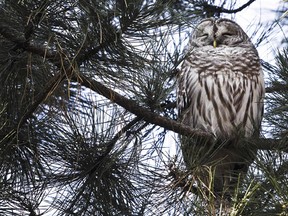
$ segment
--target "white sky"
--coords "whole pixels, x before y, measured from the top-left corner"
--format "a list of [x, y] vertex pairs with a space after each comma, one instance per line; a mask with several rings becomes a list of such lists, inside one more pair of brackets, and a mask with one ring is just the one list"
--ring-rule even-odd
[[[279, 7], [279, 6], [283, 4], [283, 0], [257, 0], [248, 7], [235, 15], [227, 15], [224, 17], [231, 18], [235, 18], [234, 20], [240, 25], [250, 37], [256, 29], [260, 28], [256, 37], [253, 37], [252, 40], [255, 44], [258, 35], [268, 27], [264, 25], [267, 24], [269, 28], [270, 26], [275, 20], [279, 19], [279, 16], [275, 12]], [[260, 58], [271, 63], [271, 61], [274, 62], [275, 53], [279, 49], [279, 45], [281, 41], [284, 37], [283, 26], [278, 25], [274, 28], [273, 33], [271, 33], [269, 38], [265, 41], [261, 43], [259, 47], [257, 47], [258, 53], [259, 51]], [[248, 0], [241, 0], [237, 1], [237, 5], [241, 5], [245, 4]], [[261, 24], [264, 26], [259, 26]]]

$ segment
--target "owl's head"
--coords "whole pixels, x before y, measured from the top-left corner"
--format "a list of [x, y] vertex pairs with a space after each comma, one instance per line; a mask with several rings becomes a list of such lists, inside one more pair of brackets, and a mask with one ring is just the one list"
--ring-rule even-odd
[[249, 38], [239, 25], [233, 21], [228, 19], [219, 19], [209, 18], [201, 21], [196, 27], [194, 31], [190, 40], [190, 45], [193, 47], [211, 46], [215, 47], [228, 46], [234, 47], [239, 46], [244, 46], [246, 45], [251, 46], [251, 42]]

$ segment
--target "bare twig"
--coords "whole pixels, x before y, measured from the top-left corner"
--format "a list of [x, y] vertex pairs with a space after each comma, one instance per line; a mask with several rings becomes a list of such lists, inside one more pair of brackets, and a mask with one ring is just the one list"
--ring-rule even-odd
[[215, 14], [219, 16], [221, 13], [225, 13], [230, 14], [236, 13], [241, 11], [253, 3], [256, 0], [249, 0], [249, 1], [238, 8], [236, 9], [226, 9], [222, 7], [209, 4], [206, 2], [202, 3], [203, 10], [209, 14]]
[[255, 0], [249, 0], [249, 1], [238, 8], [236, 9], [228, 9], [222, 8], [222, 11], [221, 12], [230, 14], [232, 13], [236, 13], [243, 10], [244, 9], [253, 3]]

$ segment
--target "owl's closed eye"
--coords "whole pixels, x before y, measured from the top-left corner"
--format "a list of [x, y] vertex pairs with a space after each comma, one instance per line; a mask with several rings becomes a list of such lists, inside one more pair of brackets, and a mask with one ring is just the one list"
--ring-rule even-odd
[[190, 43], [195, 46], [212, 46], [216, 44], [217, 47], [224, 45], [229, 46], [235, 46], [238, 44], [247, 44], [251, 45], [251, 42], [248, 37], [238, 24], [237, 24], [230, 20], [224, 19], [217, 20], [215, 21], [212, 19], [206, 19], [199, 24], [195, 30], [195, 31], [191, 39]]

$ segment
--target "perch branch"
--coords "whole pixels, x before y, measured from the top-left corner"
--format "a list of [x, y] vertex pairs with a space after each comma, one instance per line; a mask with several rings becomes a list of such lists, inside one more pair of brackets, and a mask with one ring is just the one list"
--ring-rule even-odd
[[101, 83], [95, 80], [86, 77], [82, 74], [78, 74], [79, 77], [72, 78], [72, 80], [79, 82], [84, 86], [94, 91], [103, 96], [134, 114], [143, 120], [156, 125], [163, 127], [167, 129], [183, 135], [198, 136], [212, 136], [211, 134], [198, 130], [192, 128], [188, 126], [182, 124], [178, 122], [162, 116], [145, 108], [140, 106], [133, 100], [127, 98], [121, 95], [113, 90], [108, 88]]
[[[146, 122], [157, 125], [164, 128], [172, 131], [182, 135], [208, 138], [213, 136], [209, 133], [189, 127], [171, 119], [164, 117], [157, 113], [153, 112], [146, 108], [139, 106], [136, 101], [129, 99], [123, 96], [99, 82], [90, 78], [89, 78], [82, 74], [78, 74], [76, 78], [75, 74], [72, 78], [73, 81], [79, 82], [84, 86], [90, 89], [103, 96], [127, 110]], [[0, 24], [0, 34], [10, 41], [15, 43], [19, 47], [27, 51], [40, 56], [51, 62], [61, 69], [62, 68], [65, 72], [70, 71], [69, 77], [72, 73], [72, 67], [67, 58], [66, 60], [66, 64], [60, 64], [62, 58], [61, 54], [47, 50], [45, 47], [37, 46], [27, 43], [25, 39], [20, 37], [16, 37], [15, 35], [21, 35], [19, 34], [15, 34], [15, 30], [14, 30], [7, 26]], [[265, 150], [277, 149], [281, 149], [287, 151], [288, 148], [287, 143], [280, 142], [276, 140], [273, 140], [261, 138], [256, 140], [253, 139], [253, 143], [255, 143], [255, 148]], [[23, 119], [21, 124], [23, 124], [25, 119], [27, 119], [36, 109], [43, 100], [42, 99], [47, 97], [49, 93], [49, 88], [52, 89], [55, 87], [55, 83], [57, 83], [65, 78], [65, 76], [61, 75], [57, 79], [57, 74], [53, 83], [52, 81], [51, 84], [47, 91], [43, 91], [43, 94], [39, 95], [39, 100], [36, 100], [29, 108], [26, 115]]]
[[[200, 130], [194, 129], [186, 125], [180, 123], [176, 121], [162, 116], [145, 108], [140, 106], [133, 100], [127, 98], [121, 95], [113, 90], [108, 88], [101, 83], [92, 79], [86, 77], [82, 74], [80, 74], [80, 79], [83, 86], [87, 87], [117, 104], [144, 120], [152, 124], [154, 124], [182, 135], [202, 137], [206, 138], [213, 137], [211, 134]], [[251, 138], [255, 148], [262, 150], [273, 150], [280, 149], [284, 151], [288, 151], [288, 147], [287, 143], [271, 139], [260, 138], [256, 139], [255, 138]], [[250, 141], [249, 139], [246, 141]]]

